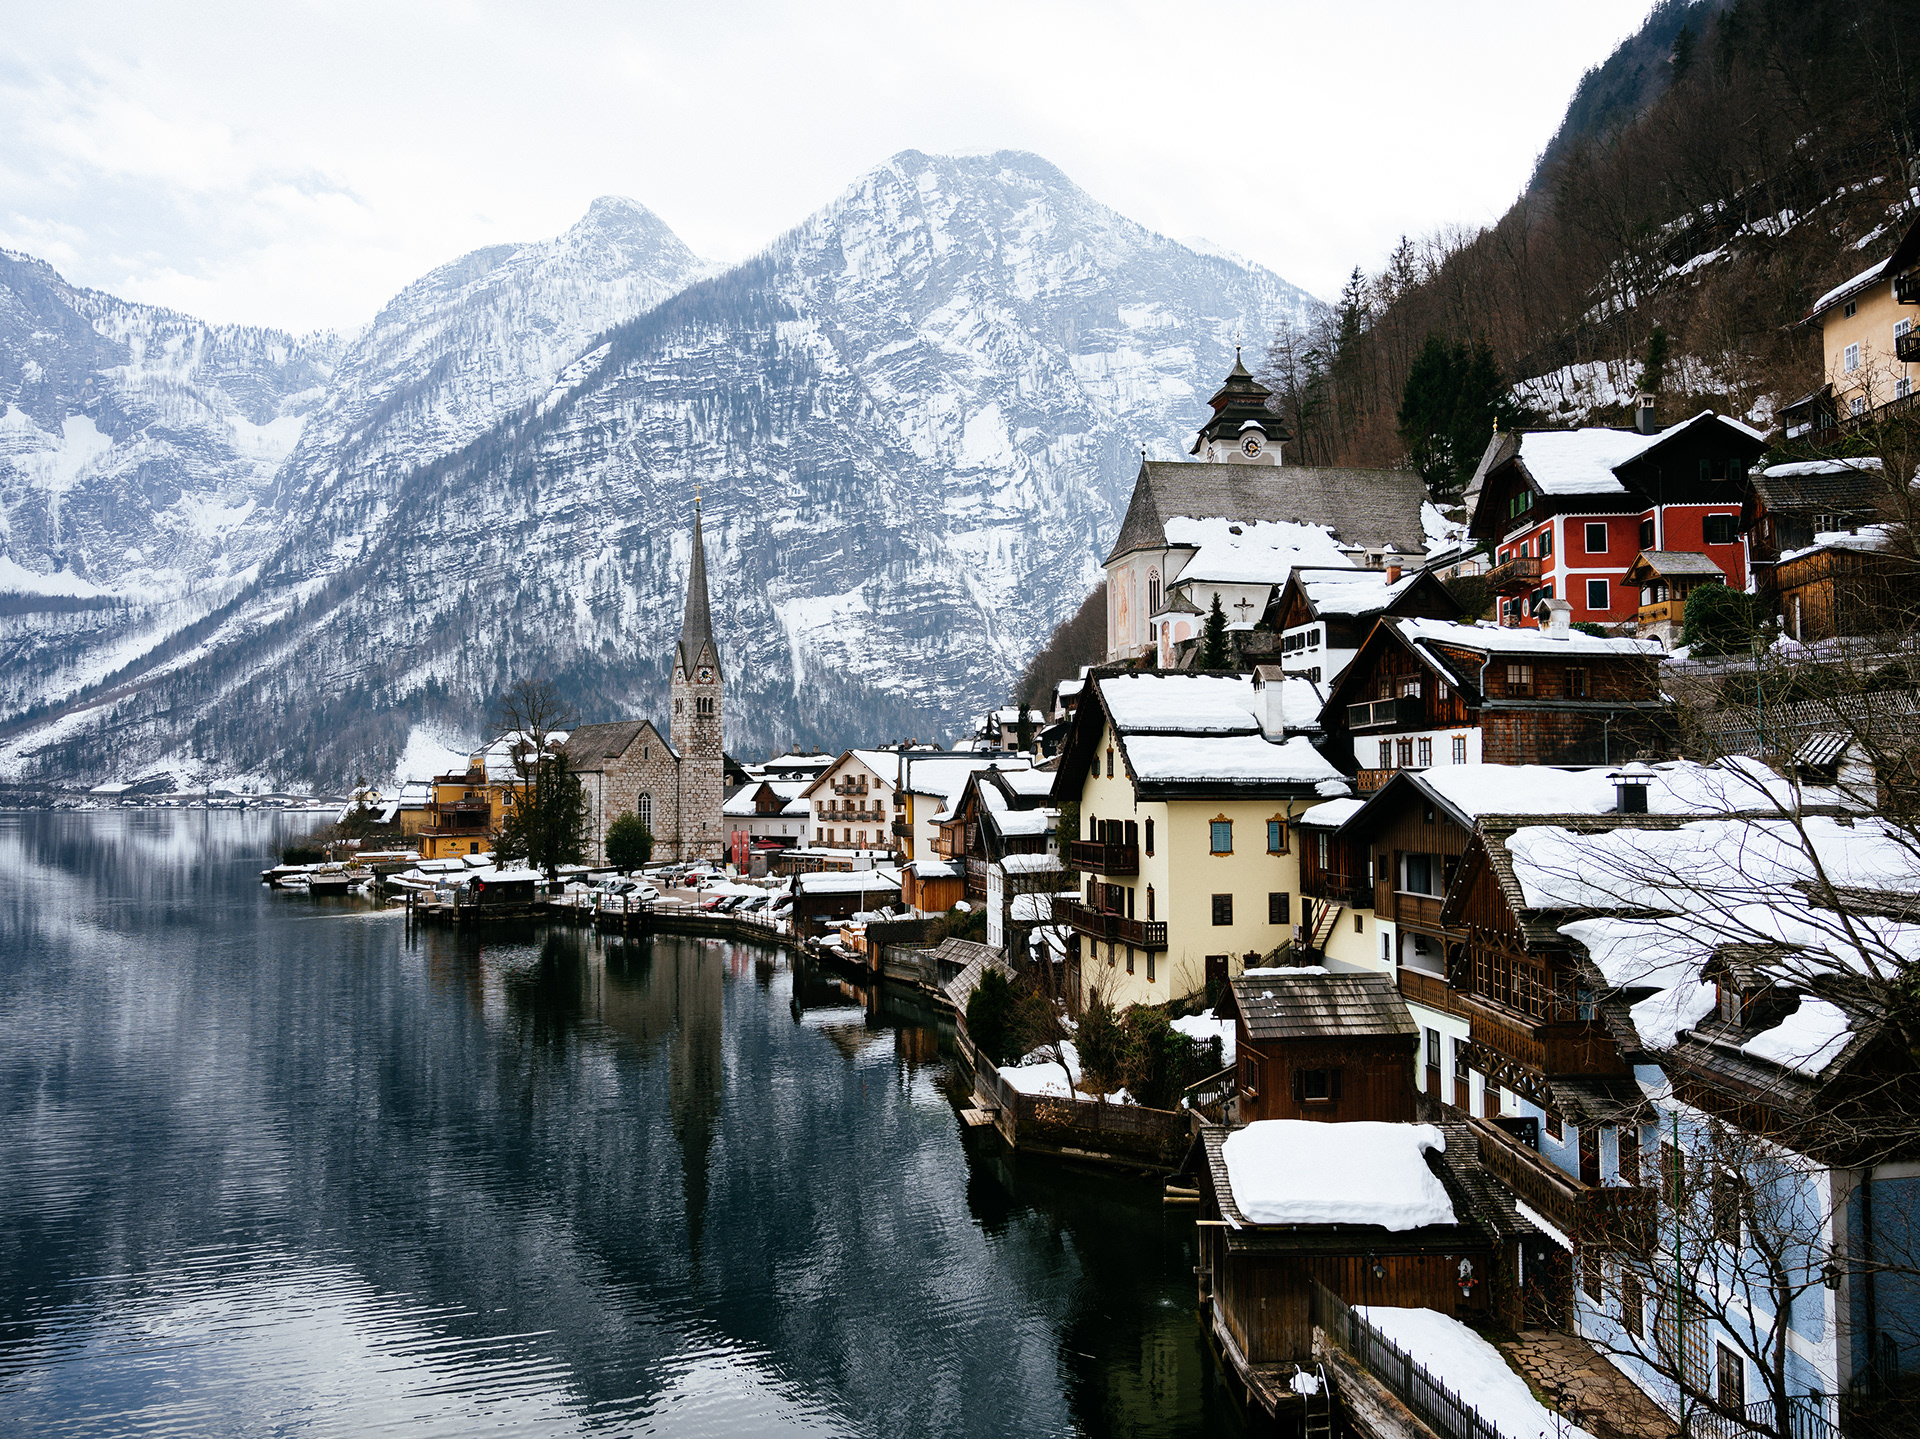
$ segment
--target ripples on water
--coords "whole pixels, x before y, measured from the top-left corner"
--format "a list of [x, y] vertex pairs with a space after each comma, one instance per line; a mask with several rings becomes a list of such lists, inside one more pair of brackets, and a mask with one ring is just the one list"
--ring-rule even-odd
[[602, 939], [570, 930], [473, 937], [406, 930], [400, 914], [261, 889], [256, 877], [295, 821], [271, 816], [112, 812], [93, 815], [0, 814], [0, 1432], [41, 1434], [471, 1434], [481, 1431], [682, 1435], [1237, 1434], [1240, 1426], [1204, 1358], [1194, 1317], [1190, 1211], [1161, 1211], [1156, 1185], [1006, 1155], [995, 1137], [957, 1124], [938, 1018], [907, 997], [871, 996], [769, 951], [711, 941]]

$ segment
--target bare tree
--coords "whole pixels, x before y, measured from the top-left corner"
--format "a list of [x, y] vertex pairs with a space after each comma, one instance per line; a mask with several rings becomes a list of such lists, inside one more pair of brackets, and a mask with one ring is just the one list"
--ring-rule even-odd
[[570, 771], [565, 741], [579, 719], [550, 681], [526, 679], [513, 684], [495, 703], [492, 728], [506, 747], [513, 775], [503, 813], [496, 824], [495, 849], [503, 858], [522, 861], [555, 879], [559, 865], [581, 862], [587, 849], [589, 813], [579, 778]]

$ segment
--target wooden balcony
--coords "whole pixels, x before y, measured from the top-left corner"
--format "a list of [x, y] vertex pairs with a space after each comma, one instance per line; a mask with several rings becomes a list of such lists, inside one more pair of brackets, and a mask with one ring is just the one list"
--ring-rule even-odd
[[1310, 898], [1324, 900], [1354, 908], [1373, 909], [1375, 896], [1372, 886], [1363, 880], [1355, 880], [1342, 873], [1326, 871], [1311, 879], [1302, 876], [1301, 893]]
[[1895, 355], [1897, 360], [1904, 364], [1920, 363], [1920, 331], [1911, 331], [1895, 338]]
[[1348, 729], [1355, 731], [1371, 731], [1396, 727], [1417, 726], [1425, 721], [1424, 703], [1417, 696], [1369, 701], [1346, 706]]
[[1398, 772], [1397, 768], [1360, 769], [1356, 776], [1356, 789], [1361, 794], [1370, 794], [1380, 789]]
[[429, 825], [439, 831], [484, 832], [491, 828], [491, 806], [487, 802], [444, 802], [429, 808]]
[[1640, 606], [1636, 613], [1637, 624], [1644, 626], [1660, 623], [1670, 623], [1677, 626], [1683, 623], [1684, 601], [1667, 600]]
[[908, 819], [900, 818], [891, 822], [891, 834], [903, 838], [912, 838], [913, 832], [913, 825]]
[[1464, 1012], [1459, 1005], [1456, 993], [1443, 977], [1403, 966], [1398, 972], [1399, 989], [1405, 999], [1442, 1013], [1452, 1014]]
[[1535, 588], [1540, 584], [1542, 576], [1542, 563], [1539, 558], [1518, 556], [1494, 566], [1487, 572], [1486, 578], [1489, 588], [1498, 593], [1512, 593]]
[[1655, 1232], [1654, 1191], [1645, 1187], [1598, 1187], [1585, 1184], [1500, 1127], [1481, 1117], [1467, 1119], [1480, 1143], [1481, 1156], [1487, 1170], [1514, 1195], [1578, 1243], [1604, 1249], [1645, 1253]]
[[1136, 875], [1139, 869], [1138, 845], [1101, 843], [1075, 840], [1070, 843], [1070, 867], [1080, 872], [1111, 876]]
[[1920, 270], [1915, 270], [1895, 277], [1893, 284], [1893, 294], [1897, 303], [1920, 305]]
[[1546, 1073], [1547, 1048], [1532, 1022], [1481, 995], [1460, 994], [1461, 1010], [1469, 1017], [1471, 1042], [1542, 1074]]
[[1444, 900], [1440, 897], [1404, 891], [1395, 891], [1393, 895], [1393, 917], [1396, 922], [1416, 924], [1431, 929], [1441, 928], [1441, 916]]
[[1135, 948], [1158, 951], [1167, 950], [1167, 924], [1163, 921], [1142, 921], [1089, 909], [1083, 902], [1071, 901], [1066, 906], [1066, 917], [1076, 932], [1096, 940], [1131, 945]]

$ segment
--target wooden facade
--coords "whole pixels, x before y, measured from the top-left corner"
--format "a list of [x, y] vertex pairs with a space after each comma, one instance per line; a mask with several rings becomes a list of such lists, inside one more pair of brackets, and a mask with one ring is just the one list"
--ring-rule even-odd
[[1772, 566], [1762, 592], [1771, 598], [1790, 636], [1807, 643], [1836, 637], [1869, 635], [1914, 629], [1917, 605], [1912, 593], [1914, 562], [1897, 554], [1828, 545]]
[[1336, 1122], [1363, 1120], [1404, 1123], [1415, 1119], [1413, 1068], [1420, 1037], [1389, 977], [1377, 974], [1289, 974], [1265, 971], [1231, 980], [1215, 1014], [1236, 1021], [1237, 1118], [1243, 1123], [1276, 1118]]

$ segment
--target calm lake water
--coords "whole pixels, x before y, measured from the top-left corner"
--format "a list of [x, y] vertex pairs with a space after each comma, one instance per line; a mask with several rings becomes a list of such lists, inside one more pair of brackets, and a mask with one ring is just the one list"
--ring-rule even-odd
[[759, 947], [690, 940], [629, 941], [559, 930], [487, 937], [407, 931], [399, 913], [262, 889], [257, 872], [305, 821], [262, 815], [0, 813], [0, 1433], [213, 1435], [563, 1433], [706, 1435], [1237, 1435], [1241, 1426], [1204, 1353], [1193, 1310], [1191, 1210], [1162, 1210], [1157, 1184], [1007, 1155], [990, 1131], [965, 1131], [956, 1117], [943, 1026], [911, 998], [862, 993]]

